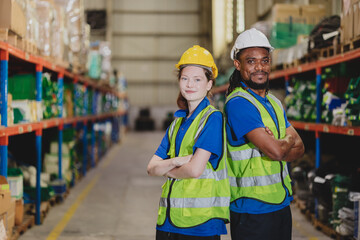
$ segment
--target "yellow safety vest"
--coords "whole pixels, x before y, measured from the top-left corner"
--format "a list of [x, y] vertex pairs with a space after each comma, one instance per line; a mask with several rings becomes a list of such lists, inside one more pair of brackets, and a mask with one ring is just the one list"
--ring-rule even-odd
[[[228, 161], [231, 196], [231, 202], [241, 198], [247, 198], [254, 199], [271, 204], [280, 204], [286, 199], [286, 188], [291, 196], [292, 195], [291, 180], [288, 171], [286, 162], [282, 161], [274, 161], [265, 155], [253, 144], [249, 142], [239, 146], [234, 146], [230, 145], [228, 140]], [[284, 115], [284, 111], [281, 103], [277, 98], [270, 94], [266, 95], [268, 99], [275, 111], [279, 128], [277, 128], [276, 124], [264, 106], [253, 96], [243, 88], [238, 87], [227, 97], [225, 105], [230, 100], [236, 97], [243, 97], [253, 104], [259, 110], [264, 125], [270, 128], [273, 133], [275, 138], [280, 139], [284, 138], [286, 133], [286, 125]], [[237, 111], [247, 111], [244, 109], [237, 109]], [[236, 111], [234, 108], [232, 111]]]
[[[206, 168], [200, 177], [188, 179], [178, 179], [168, 178], [162, 188], [162, 194], [160, 200], [157, 225], [163, 225], [167, 216], [173, 225], [180, 228], [187, 228], [197, 226], [206, 222], [211, 219], [222, 219], [227, 223], [229, 219], [230, 189], [228, 175], [226, 165], [226, 140], [225, 129], [223, 125], [223, 154], [215, 170], [209, 162], [207, 162]], [[193, 121], [185, 134], [181, 144], [178, 157], [185, 156], [193, 154], [193, 148], [210, 115], [217, 110], [213, 106], [209, 105], [200, 112]], [[168, 154], [171, 158], [175, 158], [175, 140], [180, 126], [184, 118], [176, 118], [169, 127], [168, 135], [170, 144], [170, 148]]]

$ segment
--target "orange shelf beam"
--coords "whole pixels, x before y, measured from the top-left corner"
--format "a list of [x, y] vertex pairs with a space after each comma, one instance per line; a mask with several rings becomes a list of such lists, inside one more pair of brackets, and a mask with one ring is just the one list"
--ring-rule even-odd
[[310, 63], [303, 64], [296, 67], [291, 68], [277, 71], [270, 73], [270, 78], [271, 80], [279, 78], [284, 77], [287, 75], [292, 75], [296, 74], [313, 70], [316, 70], [316, 68], [320, 68], [325, 67], [343, 62], [351, 60], [358, 58], [360, 58], [360, 49], [356, 49], [342, 54], [340, 54], [314, 62]]
[[33, 123], [16, 124], [8, 127], [0, 127], [0, 137], [8, 136], [12, 136], [22, 134], [33, 132], [37, 130], [47, 129], [49, 128], [56, 127], [60, 125], [70, 124], [78, 122], [91, 121], [101, 120], [116, 116], [119, 116], [125, 114], [125, 112], [119, 111], [115, 112], [109, 113], [100, 114], [102, 115], [90, 116], [73, 117], [65, 118], [56, 118], [44, 120], [39, 122]]
[[321, 132], [326, 133], [338, 134], [352, 136], [360, 136], [360, 126], [346, 127], [336, 126], [328, 124], [324, 124], [310, 123], [306, 122], [292, 121], [290, 119], [289, 123], [290, 122], [294, 128], [307, 131]]

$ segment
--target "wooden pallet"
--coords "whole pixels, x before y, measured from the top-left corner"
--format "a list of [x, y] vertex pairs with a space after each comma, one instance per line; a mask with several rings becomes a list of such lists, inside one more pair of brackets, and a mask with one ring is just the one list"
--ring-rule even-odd
[[16, 34], [9, 29], [0, 29], [0, 41], [2, 41], [6, 42], [15, 47], [27, 53], [34, 55], [39, 55], [39, 51], [35, 42], [31, 40], [21, 37]]
[[299, 66], [300, 62], [299, 60], [294, 60], [293, 62], [289, 63], [283, 63], [283, 69], [286, 69], [295, 67]]
[[341, 240], [353, 240], [355, 239], [351, 236], [343, 236], [338, 233], [330, 226], [323, 223], [317, 219], [316, 219], [314, 215], [312, 215], [312, 217], [311, 221], [313, 225], [316, 229], [321, 231], [326, 235], [332, 238], [332, 239]]
[[354, 38], [349, 41], [340, 44], [341, 53], [344, 53], [355, 49], [360, 48], [360, 36], [358, 36]]
[[313, 225], [316, 229], [321, 231], [328, 236], [335, 239], [335, 238], [337, 235], [336, 231], [329, 226], [323, 223], [317, 219], [316, 219], [315, 215], [312, 215], [312, 217], [311, 221]]
[[[50, 201], [42, 201], [40, 205], [40, 222], [42, 223], [47, 215], [49, 211], [51, 206]], [[36, 213], [35, 204], [25, 204], [24, 207], [24, 211], [26, 214], [35, 216]]]
[[13, 233], [11, 239], [11, 240], [15, 240], [19, 238], [20, 236], [21, 235], [33, 226], [34, 226], [35, 222], [35, 218], [34, 215], [24, 215], [24, 218], [22, 224], [19, 225], [14, 227], [13, 229]]
[[39, 55], [39, 48], [38, 50], [37, 46], [35, 42], [31, 40], [25, 39], [24, 42], [24, 51], [30, 54], [35, 55]]
[[0, 41], [3, 41], [8, 43], [13, 46], [22, 50], [24, 50], [24, 39], [13, 32], [9, 29], [0, 29]]
[[320, 49], [320, 59], [322, 59], [334, 56], [341, 53], [341, 50], [340, 45], [334, 45]]

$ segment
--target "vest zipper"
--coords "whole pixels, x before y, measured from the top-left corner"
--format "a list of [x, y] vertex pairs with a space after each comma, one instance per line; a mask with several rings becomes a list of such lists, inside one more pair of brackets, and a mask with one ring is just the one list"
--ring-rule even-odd
[[[284, 166], [282, 161], [279, 161], [281, 170], [280, 173], [282, 185], [285, 191], [286, 191], [286, 195], [288, 195], [290, 193], [286, 186], [284, 182], [283, 174]], [[280, 124], [279, 119], [276, 112], [274, 107], [270, 101], [269, 102], [270, 104], [274, 110], [276, 118], [277, 118], [277, 124], [278, 122], [277, 126], [274, 120], [275, 119], [272, 119], [274, 123], [277, 128], [278, 132], [278, 139], [280, 139], [281, 135], [280, 130], [280, 126], [279, 126]], [[266, 107], [265, 109], [267, 110]], [[269, 114], [271, 117], [270, 113]]]
[[167, 199], [167, 206], [166, 215], [170, 222], [171, 222], [170, 215], [170, 197], [172, 189], [172, 187], [174, 183], [176, 180], [177, 179], [172, 179], [172, 181], [169, 188], [169, 191]]

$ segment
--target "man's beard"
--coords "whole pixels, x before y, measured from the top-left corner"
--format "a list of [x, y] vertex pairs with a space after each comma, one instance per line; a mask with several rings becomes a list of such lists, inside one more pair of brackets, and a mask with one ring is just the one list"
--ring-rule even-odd
[[250, 74], [250, 79], [248, 80], [243, 79], [245, 83], [249, 88], [257, 90], [264, 89], [269, 89], [269, 79], [267, 74], [266, 78], [266, 81], [264, 83], [260, 83], [260, 84], [253, 81], [252, 82], [251, 76]]

